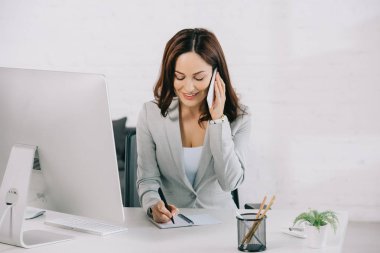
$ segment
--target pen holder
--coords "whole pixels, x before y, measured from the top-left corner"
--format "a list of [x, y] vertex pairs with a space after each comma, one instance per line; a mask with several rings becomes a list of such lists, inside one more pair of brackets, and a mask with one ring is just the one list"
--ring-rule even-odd
[[256, 219], [256, 213], [246, 213], [236, 217], [237, 219], [238, 243], [238, 248], [240, 251], [251, 252], [258, 252], [266, 250], [266, 216], [260, 219]]

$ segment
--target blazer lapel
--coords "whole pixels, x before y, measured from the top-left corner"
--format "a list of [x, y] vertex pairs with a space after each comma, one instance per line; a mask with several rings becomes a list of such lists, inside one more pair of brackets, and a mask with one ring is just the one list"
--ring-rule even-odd
[[183, 182], [185, 183], [187, 187], [193, 191], [193, 187], [190, 183], [185, 173], [183, 161], [183, 152], [181, 136], [179, 121], [179, 103], [177, 98], [173, 98], [173, 100], [170, 105], [168, 109], [168, 116], [165, 121], [165, 126], [167, 138], [171, 152], [172, 159], [173, 159], [178, 169], [174, 171], [176, 171]]
[[201, 157], [200, 160], [194, 183], [194, 189], [197, 189], [203, 177], [206, 172], [211, 159], [212, 159], [212, 156], [209, 143], [209, 138], [208, 129], [207, 127], [205, 135], [204, 140]]

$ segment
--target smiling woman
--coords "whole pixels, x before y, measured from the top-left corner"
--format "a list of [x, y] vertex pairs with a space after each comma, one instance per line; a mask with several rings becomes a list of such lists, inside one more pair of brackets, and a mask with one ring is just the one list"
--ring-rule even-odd
[[[244, 179], [246, 154], [251, 126], [248, 108], [240, 103], [231, 83], [225, 58], [221, 47], [215, 35], [206, 29], [185, 29], [180, 31], [167, 43], [163, 57], [160, 75], [154, 89], [155, 100], [145, 103], [140, 113], [137, 125], [137, 140], [138, 166], [137, 187], [141, 204], [148, 214], [152, 216], [156, 222], [166, 222], [179, 211], [176, 207], [215, 208], [236, 208], [230, 192], [240, 186]], [[206, 98], [210, 88], [210, 83], [215, 69], [217, 69], [213, 91], [215, 96], [211, 105], [207, 106]], [[158, 190], [161, 187], [169, 204], [167, 207], [159, 198]]]
[[199, 106], [207, 95], [207, 90], [211, 76], [212, 72], [212, 67], [203, 60], [199, 55], [194, 52], [189, 52], [183, 54], [178, 57], [176, 65], [175, 74], [174, 87], [176, 95], [180, 98], [180, 102], [186, 106], [189, 107]]

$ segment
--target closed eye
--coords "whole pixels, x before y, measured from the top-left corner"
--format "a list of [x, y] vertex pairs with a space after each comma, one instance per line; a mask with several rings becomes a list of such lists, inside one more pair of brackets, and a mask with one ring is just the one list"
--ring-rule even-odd
[[207, 75], [203, 74], [196, 74], [195, 76], [194, 74], [194, 79], [198, 81], [202, 81]]
[[175, 74], [175, 78], [178, 80], [184, 80], [186, 78], [184, 77], [180, 77], [176, 75]]

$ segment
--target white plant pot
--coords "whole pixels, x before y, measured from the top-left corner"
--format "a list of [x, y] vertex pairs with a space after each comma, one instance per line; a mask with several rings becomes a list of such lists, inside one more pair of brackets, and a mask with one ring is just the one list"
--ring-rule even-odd
[[307, 236], [307, 243], [309, 247], [314, 248], [322, 248], [326, 246], [327, 236], [327, 225], [323, 226], [321, 226], [319, 230], [315, 227], [307, 224], [305, 224], [305, 232]]

